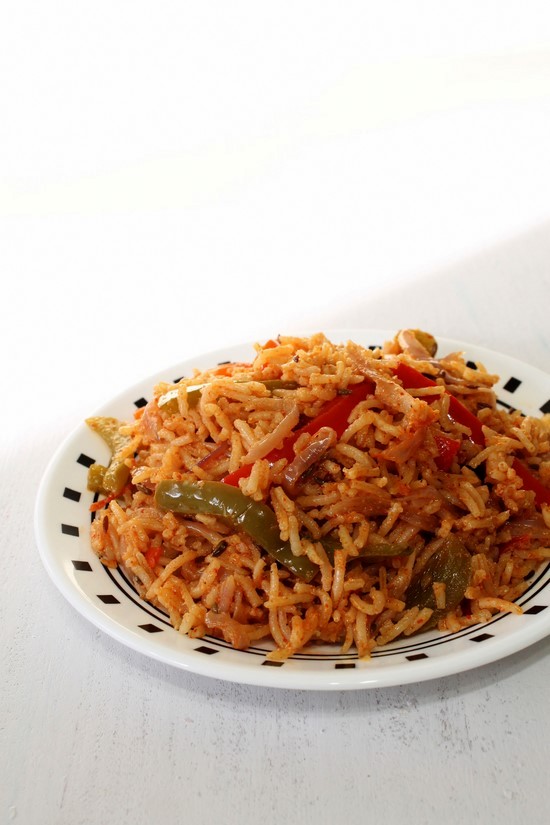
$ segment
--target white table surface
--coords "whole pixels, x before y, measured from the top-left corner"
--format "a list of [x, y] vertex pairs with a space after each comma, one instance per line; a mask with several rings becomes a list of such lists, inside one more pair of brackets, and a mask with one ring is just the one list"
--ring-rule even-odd
[[442, 823], [548, 823], [550, 639], [473, 671], [416, 685], [349, 692], [303, 692], [239, 686], [173, 669], [127, 649], [91, 626], [59, 594], [40, 563], [33, 530], [33, 508], [39, 481], [54, 450], [79, 422], [120, 390], [164, 367], [207, 350], [305, 328], [414, 326], [509, 353], [550, 372], [550, 28], [544, 2], [258, 3], [4, 2], [0, 14], [0, 216], [2, 399], [0, 498], [2, 555], [0, 721], [0, 823], [120, 825], [127, 823]]

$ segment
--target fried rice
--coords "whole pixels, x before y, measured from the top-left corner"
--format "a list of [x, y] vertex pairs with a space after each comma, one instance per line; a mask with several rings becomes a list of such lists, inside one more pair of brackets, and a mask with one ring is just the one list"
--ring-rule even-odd
[[486, 621], [499, 612], [522, 613], [516, 602], [528, 585], [529, 578], [550, 553], [550, 415], [535, 418], [498, 408], [494, 388], [498, 377], [454, 352], [437, 358], [435, 339], [417, 330], [403, 330], [380, 348], [369, 349], [352, 342], [334, 343], [321, 333], [306, 337], [281, 336], [256, 347], [252, 363], [224, 363], [173, 384], [158, 383], [152, 399], [128, 423], [95, 418], [88, 421], [111, 445], [113, 456], [109, 467], [91, 467], [89, 486], [98, 493], [91, 529], [92, 548], [104, 565], [123, 568], [141, 597], [165, 612], [176, 630], [191, 637], [217, 636], [239, 650], [263, 640], [269, 641], [271, 659], [284, 659], [310, 645], [323, 642], [367, 658], [374, 648], [431, 628], [452, 632]]

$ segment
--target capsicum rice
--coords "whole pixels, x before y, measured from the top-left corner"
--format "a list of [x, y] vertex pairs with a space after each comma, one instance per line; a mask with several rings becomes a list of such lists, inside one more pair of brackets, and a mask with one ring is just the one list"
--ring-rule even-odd
[[215, 636], [242, 650], [263, 639], [272, 641], [271, 659], [283, 659], [316, 642], [336, 644], [365, 658], [376, 647], [433, 627], [450, 633], [487, 620], [499, 612], [522, 613], [516, 601], [541, 562], [550, 557], [550, 416], [535, 418], [498, 408], [493, 387], [498, 378], [455, 352], [436, 358], [437, 345], [431, 334], [404, 329], [380, 348], [371, 350], [354, 343], [333, 343], [320, 333], [307, 338], [281, 336], [256, 347], [252, 363], [224, 363], [173, 384], [158, 384], [152, 400], [127, 423], [99, 417], [87, 421], [108, 443], [113, 454], [109, 467], [91, 466], [88, 484], [99, 496], [91, 529], [92, 549], [107, 567], [121, 566], [141, 596], [166, 612], [176, 630], [192, 637]]

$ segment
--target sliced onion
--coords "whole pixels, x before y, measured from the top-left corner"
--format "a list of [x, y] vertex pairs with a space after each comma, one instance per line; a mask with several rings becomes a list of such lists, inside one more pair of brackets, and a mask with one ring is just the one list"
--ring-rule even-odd
[[[418, 330], [405, 329], [400, 331], [397, 336], [397, 343], [402, 347], [403, 352], [415, 359], [420, 360], [428, 360], [432, 358], [437, 349], [437, 344], [433, 336]], [[432, 347], [432, 352], [422, 343], [421, 337], [429, 340]]]
[[188, 520], [181, 519], [179, 523], [184, 525], [188, 532], [196, 534], [209, 541], [215, 546], [221, 542], [223, 537], [218, 533], [210, 529], [203, 524]]
[[287, 491], [292, 491], [297, 483], [300, 477], [332, 447], [333, 447], [337, 440], [337, 436], [335, 430], [329, 427], [322, 427], [317, 432], [306, 447], [296, 455], [294, 459], [285, 469], [282, 477], [283, 481], [283, 485]]
[[422, 444], [426, 431], [426, 427], [421, 427], [414, 431], [410, 431], [405, 434], [403, 438], [383, 450], [378, 452], [377, 456], [384, 459], [398, 463], [404, 463], [410, 459], [416, 452]]
[[206, 456], [197, 462], [197, 466], [205, 470], [209, 470], [229, 454], [230, 444], [229, 442], [223, 442]]

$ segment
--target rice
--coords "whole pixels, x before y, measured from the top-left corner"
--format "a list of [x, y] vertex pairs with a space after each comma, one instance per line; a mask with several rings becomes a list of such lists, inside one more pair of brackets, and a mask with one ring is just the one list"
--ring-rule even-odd
[[[121, 488], [97, 501], [91, 529], [92, 549], [106, 566], [123, 568], [142, 597], [165, 611], [176, 630], [195, 637], [211, 634], [242, 650], [261, 639], [272, 642], [271, 658], [284, 659], [314, 643], [337, 644], [368, 658], [374, 648], [432, 627], [454, 632], [502, 612], [521, 613], [517, 602], [534, 570], [550, 555], [550, 493], [543, 488], [550, 482], [550, 415], [537, 419], [498, 409], [493, 389], [496, 379], [480, 364], [472, 369], [457, 352], [436, 359], [416, 332], [406, 331], [374, 351], [351, 342], [333, 343], [320, 333], [307, 338], [284, 336], [257, 347], [253, 362], [218, 365], [175, 384], [159, 383], [150, 402], [120, 427], [113, 458], [126, 472]], [[159, 494], [172, 481], [174, 490], [191, 490], [202, 500], [198, 512], [174, 511]], [[246, 513], [239, 521], [227, 504], [224, 512], [211, 507], [206, 491], [216, 488], [246, 498]], [[275, 549], [247, 527], [247, 518], [260, 525], [260, 512], [276, 525]], [[458, 565], [462, 586], [455, 592], [448, 576]], [[421, 374], [417, 386], [407, 386], [403, 376]], [[457, 413], [457, 402], [473, 419]]]

